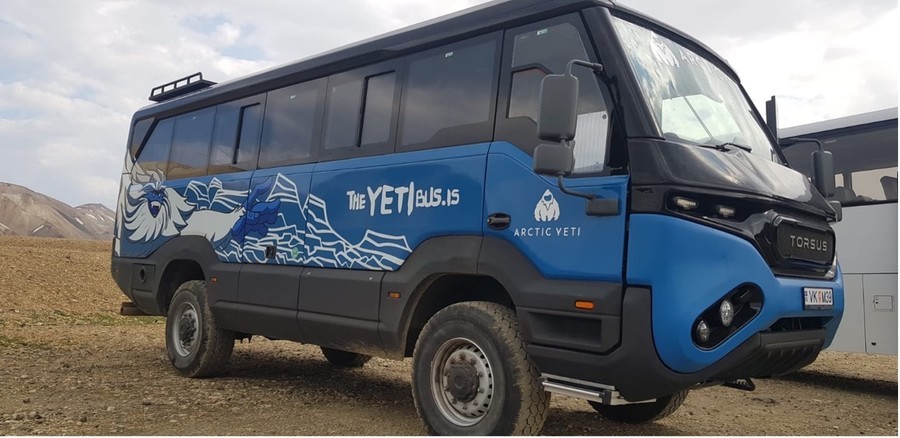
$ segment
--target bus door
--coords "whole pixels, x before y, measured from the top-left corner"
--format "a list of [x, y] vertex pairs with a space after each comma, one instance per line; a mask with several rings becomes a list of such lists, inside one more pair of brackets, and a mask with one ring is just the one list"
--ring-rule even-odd
[[307, 200], [321, 121], [321, 112], [324, 101], [324, 80], [316, 80], [284, 87], [267, 93], [263, 117], [261, 121], [258, 169], [253, 175], [246, 200], [243, 222], [235, 228], [236, 239], [241, 241], [244, 266], [241, 271], [239, 301], [248, 306], [250, 312], [260, 317], [257, 325], [262, 324], [264, 334], [286, 339], [300, 340], [296, 320], [296, 315], [302, 266], [307, 254], [305, 204]]
[[[573, 59], [596, 61], [579, 14], [571, 14], [506, 31], [499, 107], [497, 115], [496, 141], [492, 144], [488, 160], [485, 207], [485, 236], [506, 241], [528, 258], [545, 279], [597, 280], [595, 302], [616, 304], [593, 311], [611, 318], [611, 328], [618, 325], [625, 238], [625, 216], [628, 175], [612, 175], [609, 157], [610, 107], [592, 71], [576, 67], [572, 72], [580, 79], [574, 176], [564, 180], [567, 189], [618, 201], [616, 210], [602, 216], [587, 216], [586, 199], [562, 193], [555, 178], [537, 175], [532, 170], [534, 148], [541, 143], [535, 132], [541, 81], [546, 74], [564, 74], [568, 62]], [[560, 296], [559, 308], [546, 310], [573, 311], [572, 302]], [[591, 346], [596, 350], [611, 348], [618, 340], [611, 337], [603, 345]], [[520, 303], [524, 310], [531, 303]], [[533, 305], [546, 307], [546, 302]]]

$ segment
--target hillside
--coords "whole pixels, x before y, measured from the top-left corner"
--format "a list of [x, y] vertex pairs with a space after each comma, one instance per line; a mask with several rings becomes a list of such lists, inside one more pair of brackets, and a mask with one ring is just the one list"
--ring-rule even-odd
[[101, 204], [87, 204], [75, 207], [22, 186], [0, 182], [0, 235], [28, 236], [79, 239], [102, 240], [112, 240], [115, 213]]

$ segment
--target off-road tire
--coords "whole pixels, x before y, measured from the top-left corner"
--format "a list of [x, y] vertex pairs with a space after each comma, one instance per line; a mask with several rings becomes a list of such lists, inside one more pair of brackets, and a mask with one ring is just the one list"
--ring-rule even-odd
[[[233, 351], [235, 336], [234, 332], [219, 328], [209, 307], [207, 292], [207, 287], [205, 281], [193, 280], [184, 283], [177, 289], [169, 306], [168, 315], [166, 322], [166, 344], [168, 356], [174, 368], [182, 375], [194, 378], [210, 377], [220, 374], [226, 369]], [[186, 355], [179, 352], [179, 348], [185, 350], [184, 346], [176, 346], [178, 325], [183, 312], [178, 309], [192, 308], [196, 314], [199, 339], [187, 349], [190, 353]]]
[[647, 423], [659, 420], [668, 416], [675, 412], [682, 404], [688, 395], [688, 391], [683, 391], [659, 398], [655, 401], [650, 403], [643, 403], [624, 405], [610, 406], [591, 401], [589, 403], [596, 411], [606, 418], [619, 423], [638, 424]]
[[[551, 396], [543, 390], [538, 370], [528, 356], [518, 329], [518, 322], [512, 310], [499, 304], [487, 302], [465, 302], [449, 306], [436, 313], [424, 327], [417, 341], [414, 352], [412, 376], [412, 393], [418, 414], [430, 434], [449, 435], [535, 435], [542, 430]], [[493, 380], [489, 386], [492, 396], [486, 411], [475, 424], [463, 426], [454, 423], [441, 409], [447, 410], [446, 403], [440, 408], [440, 394], [434, 391], [449, 391], [439, 381], [432, 387], [435, 374], [444, 376], [440, 354], [444, 347], [460, 340], [471, 340], [479, 356], [489, 367], [491, 374], [483, 373]], [[453, 350], [447, 357], [452, 357], [462, 350]]]
[[321, 348], [322, 353], [331, 365], [342, 368], [356, 368], [364, 366], [372, 357], [368, 355], [350, 352], [330, 348], [322, 347]]

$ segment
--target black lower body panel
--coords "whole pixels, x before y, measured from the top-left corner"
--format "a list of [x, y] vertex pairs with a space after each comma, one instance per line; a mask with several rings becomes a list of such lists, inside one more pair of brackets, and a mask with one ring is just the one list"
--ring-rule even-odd
[[824, 346], [825, 334], [824, 329], [765, 333], [757, 333], [719, 361], [699, 372], [687, 374], [674, 372], [662, 363], [656, 351], [652, 333], [651, 294], [649, 289], [629, 288], [624, 295], [620, 346], [608, 354], [602, 355], [535, 344], [528, 344], [528, 352], [542, 373], [550, 374], [592, 382], [613, 385], [628, 401], [638, 401], [656, 398], [687, 389], [701, 383], [732, 380], [742, 378], [777, 376], [795, 371], [813, 362]]

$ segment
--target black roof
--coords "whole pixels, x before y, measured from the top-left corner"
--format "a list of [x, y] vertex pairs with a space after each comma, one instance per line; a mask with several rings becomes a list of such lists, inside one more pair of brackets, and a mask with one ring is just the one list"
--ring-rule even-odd
[[599, 5], [623, 12], [651, 25], [688, 40], [699, 49], [707, 52], [717, 58], [722, 59], [706, 46], [689, 36], [654, 19], [609, 0], [496, 0], [371, 38], [296, 61], [246, 76], [217, 84], [202, 90], [145, 107], [137, 111], [134, 120], [154, 115], [164, 116], [190, 108], [210, 105], [257, 94], [272, 89], [323, 76], [350, 68], [396, 57], [410, 51], [439, 45], [447, 41], [477, 34], [551, 12], [555, 15]]

